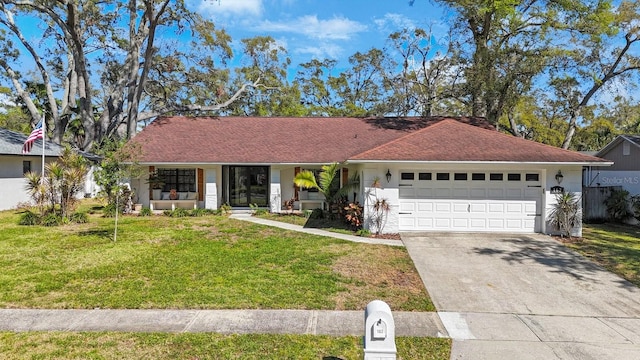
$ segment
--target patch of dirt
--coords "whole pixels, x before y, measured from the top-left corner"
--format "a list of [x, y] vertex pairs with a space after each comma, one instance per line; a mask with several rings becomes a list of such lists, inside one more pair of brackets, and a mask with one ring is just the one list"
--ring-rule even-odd
[[357, 252], [350, 252], [340, 257], [334, 264], [332, 268], [336, 273], [351, 280], [345, 285], [346, 290], [341, 292], [334, 298], [337, 310], [358, 309], [363, 309], [370, 300], [380, 299], [386, 302], [394, 309], [415, 310], [415, 304], [422, 304], [428, 297], [422, 281], [408, 255], [404, 249], [384, 246], [369, 246]]
[[384, 239], [397, 240], [401, 240], [400, 234], [395, 233], [392, 233], [388, 234], [382, 234], [376, 235], [377, 234], [372, 234], [368, 237], [375, 238]]

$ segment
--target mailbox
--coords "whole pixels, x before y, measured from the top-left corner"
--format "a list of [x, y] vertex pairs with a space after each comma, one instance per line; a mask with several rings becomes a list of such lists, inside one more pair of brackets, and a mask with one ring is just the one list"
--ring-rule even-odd
[[395, 360], [397, 352], [395, 341], [395, 323], [389, 305], [380, 300], [373, 300], [365, 307], [365, 324], [364, 347], [364, 360]]

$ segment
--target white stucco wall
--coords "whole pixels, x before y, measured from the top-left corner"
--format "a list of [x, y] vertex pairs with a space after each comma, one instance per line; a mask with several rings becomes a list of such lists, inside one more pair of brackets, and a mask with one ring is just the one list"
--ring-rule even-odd
[[[558, 186], [563, 187], [565, 192], [574, 193], [579, 202], [580, 212], [582, 212], [582, 166], [566, 166], [548, 167], [546, 174], [546, 184], [544, 193], [545, 217], [545, 228], [542, 232], [549, 234], [558, 234], [560, 233], [551, 223], [549, 215], [555, 204], [557, 204], [556, 195], [551, 193], [551, 187]], [[572, 236], [582, 236], [582, 225], [575, 227], [571, 232]], [[562, 183], [559, 185], [555, 178], [558, 170], [561, 170], [563, 177]]]
[[[12, 156], [0, 155], [0, 210], [6, 210], [15, 208], [20, 202], [30, 202], [31, 198], [25, 189], [26, 183], [23, 174], [23, 161], [31, 161], [31, 172], [41, 173], [42, 169], [41, 157], [37, 156]], [[46, 157], [47, 164], [56, 160], [55, 158]]]
[[204, 185], [205, 189], [204, 198], [204, 208], [214, 210], [218, 209], [219, 204], [218, 199], [219, 188], [218, 173], [217, 169], [204, 169]]
[[[360, 172], [361, 185], [363, 190], [359, 197], [363, 206], [364, 227], [372, 232], [378, 231], [378, 227], [375, 222], [378, 216], [374, 210], [373, 205], [377, 200], [386, 200], [390, 205], [390, 209], [385, 217], [383, 213], [381, 233], [395, 233], [399, 232], [399, 206], [399, 192], [397, 179], [392, 179], [388, 184], [385, 177], [387, 166], [383, 167], [365, 167]], [[376, 177], [379, 178], [380, 187], [376, 188], [372, 187]]]

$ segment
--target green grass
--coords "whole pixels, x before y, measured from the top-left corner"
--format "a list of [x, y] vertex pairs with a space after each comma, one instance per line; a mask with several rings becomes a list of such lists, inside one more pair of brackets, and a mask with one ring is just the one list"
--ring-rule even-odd
[[[19, 215], [14, 210], [0, 213], [0, 308], [107, 308], [246, 309], [338, 309], [361, 310], [375, 297], [387, 301], [394, 310], [434, 311], [433, 306], [405, 249], [376, 245], [359, 244], [278, 229], [240, 221], [221, 216], [207, 216], [194, 218], [146, 217], [120, 217], [117, 242], [113, 242], [114, 219], [91, 215], [89, 223], [50, 227], [17, 225]], [[371, 279], [371, 274], [383, 269], [385, 279]]]
[[[0, 333], [0, 358], [5, 359], [172, 359], [346, 359], [359, 359], [363, 357], [361, 337], [340, 337], [297, 335], [225, 335], [205, 333], [193, 334], [130, 333], [71, 333], [49, 332], [13, 333]], [[450, 340], [446, 339], [405, 337], [398, 337], [396, 341], [398, 352], [398, 359], [450, 359]]]
[[606, 224], [585, 224], [583, 230], [583, 241], [569, 244], [567, 245], [609, 270], [623, 277], [638, 286], [640, 286], [640, 228], [630, 226]]

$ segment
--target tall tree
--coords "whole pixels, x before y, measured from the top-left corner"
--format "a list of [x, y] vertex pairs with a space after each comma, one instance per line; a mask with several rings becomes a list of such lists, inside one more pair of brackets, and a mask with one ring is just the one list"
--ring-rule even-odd
[[[0, 2], [0, 23], [4, 28], [0, 35], [0, 68], [4, 70], [1, 75], [9, 80], [27, 107], [33, 122], [40, 118], [39, 109], [25, 85], [25, 76], [22, 72], [23, 56], [28, 56], [35, 65], [39, 79], [45, 88], [46, 100], [44, 105], [53, 125], [53, 140], [60, 143], [69, 123], [76, 119], [82, 124], [83, 132], [82, 142], [76, 146], [85, 149], [107, 137], [131, 137], [135, 132], [139, 122], [167, 112], [202, 111], [216, 111], [229, 105], [248, 88], [257, 84], [257, 79], [241, 85], [233, 91], [213, 97], [214, 101], [204, 102], [199, 97], [208, 92], [185, 89], [184, 85], [192, 86], [218, 84], [209, 89], [220, 89], [229, 74], [218, 68], [231, 56], [230, 39], [226, 33], [187, 9], [185, 1], [155, 0], [60, 1], [38, 0], [7, 0]], [[42, 27], [41, 41], [36, 43], [28, 41], [35, 35], [25, 36], [25, 25], [32, 32]], [[177, 31], [169, 38], [159, 38], [163, 28]], [[203, 81], [203, 74], [208, 72], [210, 80]], [[40, 26], [33, 26], [33, 21], [39, 21]]]
[[[638, 80], [638, 70], [640, 70], [640, 56], [638, 52], [640, 48], [640, 26], [637, 21], [640, 16], [640, 4], [636, 1], [623, 1], [608, 13], [606, 29], [579, 28], [572, 32], [571, 42], [563, 60], [570, 65], [552, 72], [552, 85], [563, 88], [564, 100], [567, 105], [567, 120], [568, 126], [562, 145], [565, 149], [569, 147], [578, 126], [583, 117], [582, 113], [590, 104], [595, 95], [600, 93], [615, 82], [623, 83], [632, 79]], [[603, 3], [601, 7], [606, 7], [607, 3]]]

